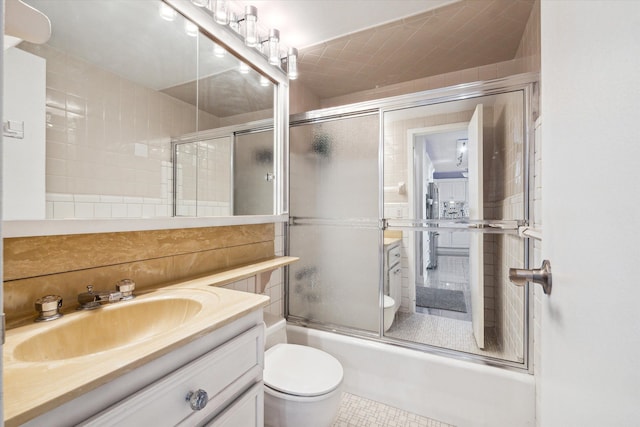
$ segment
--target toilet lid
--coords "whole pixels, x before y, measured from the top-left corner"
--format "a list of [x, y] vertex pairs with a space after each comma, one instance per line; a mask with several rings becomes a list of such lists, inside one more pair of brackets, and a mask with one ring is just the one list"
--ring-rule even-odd
[[329, 393], [340, 385], [343, 377], [343, 369], [339, 361], [334, 357], [325, 352], [311, 347], [292, 344], [277, 344], [269, 349], [265, 354], [264, 383], [271, 388], [284, 393], [299, 396], [316, 396]]
[[395, 302], [390, 296], [385, 295], [383, 299], [384, 308], [390, 308], [394, 306]]

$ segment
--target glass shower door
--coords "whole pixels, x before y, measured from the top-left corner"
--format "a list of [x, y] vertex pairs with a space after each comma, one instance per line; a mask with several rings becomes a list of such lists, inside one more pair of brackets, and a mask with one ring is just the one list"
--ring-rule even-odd
[[372, 114], [293, 125], [290, 130], [290, 208], [289, 253], [301, 260], [290, 267], [288, 290], [288, 318], [333, 327], [361, 330], [377, 333], [380, 323], [379, 296], [381, 267], [380, 260], [381, 231], [378, 224], [379, 212], [379, 178], [378, 167], [379, 145], [379, 114]]

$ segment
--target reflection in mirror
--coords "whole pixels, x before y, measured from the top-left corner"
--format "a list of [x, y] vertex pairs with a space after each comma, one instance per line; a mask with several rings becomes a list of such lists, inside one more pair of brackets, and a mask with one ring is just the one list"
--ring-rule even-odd
[[238, 134], [237, 133], [234, 146], [234, 169], [233, 173], [234, 207], [233, 211], [235, 215], [274, 215], [274, 183], [275, 179], [274, 160], [273, 130]]
[[191, 143], [176, 143], [174, 161], [175, 167], [174, 176], [176, 180], [174, 216], [228, 216], [232, 214], [231, 186], [231, 138], [227, 136], [216, 138], [206, 139]]
[[174, 142], [174, 165], [175, 189], [174, 216], [218, 216], [241, 215], [274, 215], [275, 180], [274, 159], [274, 138], [272, 129], [237, 132], [231, 132], [226, 136], [206, 137], [207, 132], [195, 134], [196, 141], [182, 141], [178, 140]]
[[[4, 219], [115, 218], [168, 217], [172, 215], [173, 195], [173, 166], [171, 162], [171, 140], [201, 131], [273, 117], [275, 85], [253, 69], [242, 65], [238, 59], [198, 32], [196, 27], [160, 1], [123, 0], [116, 2], [108, 0], [79, 1], [75, 0], [24, 0], [48, 16], [52, 24], [52, 37], [45, 46], [23, 42], [5, 51], [4, 100], [5, 120], [24, 122], [25, 136], [22, 140], [5, 138], [4, 175]], [[230, 162], [223, 166], [218, 161], [216, 173], [207, 170], [207, 179], [220, 179], [215, 188], [229, 186]], [[197, 215], [231, 215], [230, 206], [206, 205]], [[205, 200], [214, 198], [213, 183], [199, 184], [198, 190]], [[212, 151], [219, 143], [208, 146], [204, 141], [200, 149]]]
[[[400, 283], [385, 279], [385, 293], [390, 296], [400, 293], [403, 301], [386, 336], [520, 362], [524, 360], [524, 332], [525, 304], [524, 289], [513, 286], [508, 279], [508, 267], [524, 265], [524, 245], [521, 239], [507, 231], [502, 234], [472, 232], [465, 223], [471, 220], [524, 220], [525, 172], [524, 97], [521, 91], [512, 92], [386, 112], [384, 119], [384, 186], [384, 216], [390, 219], [391, 233], [397, 233], [407, 260]], [[418, 220], [426, 226], [422, 230], [401, 230], [402, 220]], [[398, 229], [393, 230], [393, 219], [400, 219]]]

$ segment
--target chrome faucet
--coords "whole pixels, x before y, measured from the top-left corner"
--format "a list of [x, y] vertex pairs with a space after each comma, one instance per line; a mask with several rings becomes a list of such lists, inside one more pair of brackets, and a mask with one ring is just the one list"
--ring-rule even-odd
[[111, 303], [119, 301], [123, 298], [122, 292], [116, 291], [94, 291], [92, 285], [87, 285], [87, 292], [78, 294], [79, 310], [88, 310], [98, 308], [104, 303]]

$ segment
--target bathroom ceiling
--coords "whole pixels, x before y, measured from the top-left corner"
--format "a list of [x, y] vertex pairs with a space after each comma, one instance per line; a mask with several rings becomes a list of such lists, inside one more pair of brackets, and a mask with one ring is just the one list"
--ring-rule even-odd
[[[433, 4], [425, 1], [421, 2], [426, 10], [408, 17], [389, 22], [383, 18], [377, 18], [381, 24], [362, 30], [353, 19], [353, 26], [342, 28], [343, 34], [328, 41], [319, 40], [299, 50], [300, 82], [320, 98], [324, 99], [412, 80], [513, 59], [515, 55], [535, 0], [461, 0], [430, 10]], [[397, 0], [385, 1], [372, 0], [365, 2], [359, 2], [361, 14], [366, 14], [369, 8], [385, 7], [389, 14], [405, 2]], [[319, 16], [318, 20], [329, 23], [334, 17], [343, 16], [342, 6], [335, 5]], [[316, 3], [325, 5], [325, 1], [307, 0], [299, 3], [309, 6]], [[302, 10], [297, 13], [311, 14]]]

